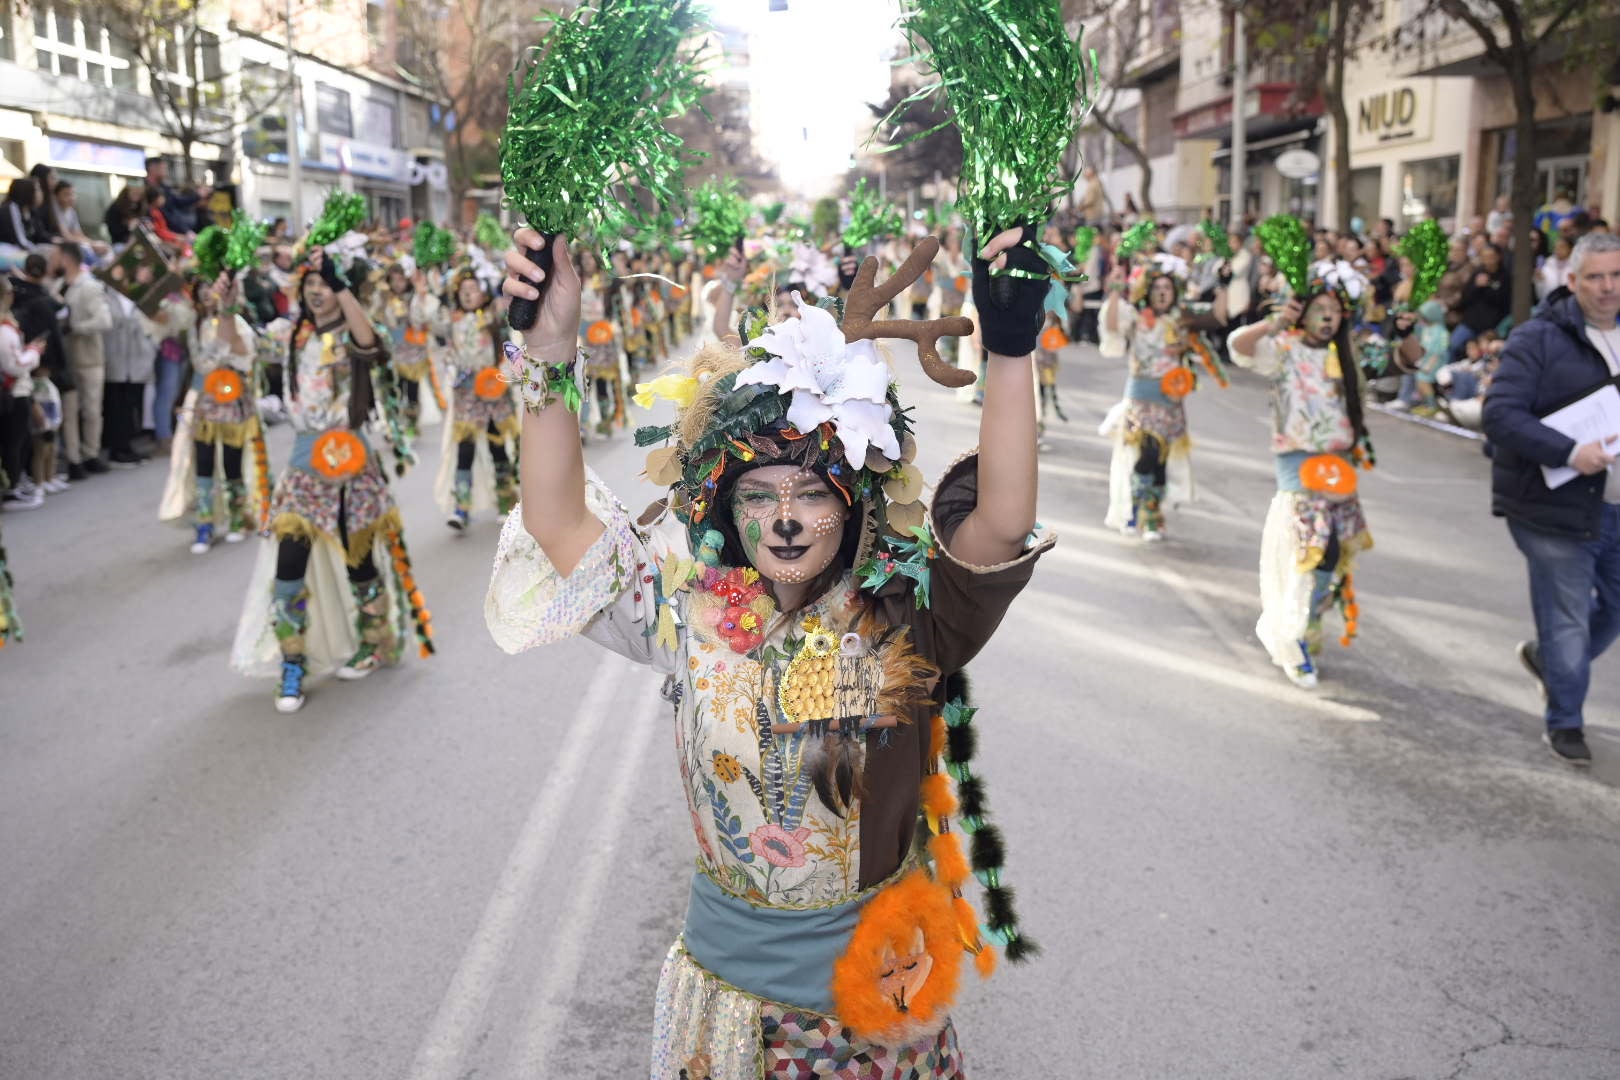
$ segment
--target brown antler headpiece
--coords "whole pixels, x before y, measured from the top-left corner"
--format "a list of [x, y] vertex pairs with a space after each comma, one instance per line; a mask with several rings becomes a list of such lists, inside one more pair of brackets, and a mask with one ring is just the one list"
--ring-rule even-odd
[[878, 260], [869, 256], [864, 260], [846, 297], [842, 330], [847, 343], [884, 338], [913, 341], [917, 347], [919, 361], [925, 373], [936, 383], [953, 388], [965, 386], [977, 380], [972, 370], [954, 367], [941, 360], [937, 341], [943, 336], [968, 336], [974, 329], [973, 321], [960, 315], [931, 320], [874, 320], [874, 316], [904, 290], [920, 278], [936, 256], [940, 244], [936, 238], [928, 237], [918, 242], [899, 269], [880, 286], [876, 284]]

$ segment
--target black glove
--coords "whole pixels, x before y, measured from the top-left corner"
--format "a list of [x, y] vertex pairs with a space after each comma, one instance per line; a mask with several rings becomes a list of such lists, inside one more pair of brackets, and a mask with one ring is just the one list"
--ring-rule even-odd
[[990, 265], [976, 254], [972, 261], [973, 273], [972, 288], [983, 345], [990, 352], [1003, 356], [1022, 357], [1033, 353], [1042, 324], [1044, 302], [1050, 287], [1051, 268], [1032, 246], [1035, 236], [1034, 226], [1020, 226], [1022, 234], [1019, 245], [1005, 252], [1007, 268], [1023, 271], [1036, 276], [991, 275]]
[[320, 269], [320, 274], [322, 279], [334, 293], [339, 293], [349, 290], [349, 285], [339, 269], [332, 253], [323, 251]]
[[1229, 284], [1233, 277], [1233, 272], [1229, 263], [1223, 262], [1218, 271], [1218, 280], [1221, 285], [1225, 286]]
[[847, 293], [852, 288], [860, 266], [861, 259], [851, 251], [846, 244], [838, 263], [838, 276], [841, 290]]

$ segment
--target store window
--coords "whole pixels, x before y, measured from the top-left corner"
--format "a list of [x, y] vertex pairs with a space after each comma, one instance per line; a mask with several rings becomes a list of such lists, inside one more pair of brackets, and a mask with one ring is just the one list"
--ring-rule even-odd
[[133, 59], [126, 42], [109, 32], [97, 15], [87, 7], [83, 19], [76, 16], [74, 8], [45, 2], [33, 7], [34, 49], [39, 70], [54, 75], [80, 79], [100, 86], [126, 88], [133, 86]]
[[129, 181], [122, 177], [116, 177], [105, 174], [83, 172], [58, 167], [57, 171], [59, 180], [66, 181], [73, 185], [75, 196], [75, 208], [83, 231], [91, 237], [105, 237], [103, 224], [106, 210], [116, 191], [121, 189]]
[[386, 146], [397, 146], [397, 113], [393, 103], [365, 97], [360, 103], [361, 121], [360, 127], [366, 141]]
[[353, 138], [353, 120], [350, 108], [350, 96], [348, 92], [325, 84], [317, 84], [317, 125], [319, 132]]
[[1458, 205], [1458, 189], [1460, 174], [1460, 157], [1450, 156], [1406, 163], [1401, 166], [1401, 195], [1400, 218], [1401, 231], [1405, 232], [1426, 217], [1434, 217], [1449, 231], [1454, 228]]
[[1360, 218], [1368, 228], [1382, 216], [1380, 199], [1382, 179], [1382, 168], [1374, 166], [1352, 170], [1350, 185], [1350, 214], [1352, 218]]
[[[1562, 191], [1576, 206], [1585, 206], [1588, 197], [1590, 154], [1592, 139], [1592, 118], [1590, 113], [1557, 121], [1539, 123], [1536, 131], [1537, 197], [1539, 203], [1552, 202]], [[1492, 197], [1511, 194], [1517, 145], [1516, 132], [1510, 128], [1490, 133], [1490, 149], [1496, 154], [1495, 189]]]

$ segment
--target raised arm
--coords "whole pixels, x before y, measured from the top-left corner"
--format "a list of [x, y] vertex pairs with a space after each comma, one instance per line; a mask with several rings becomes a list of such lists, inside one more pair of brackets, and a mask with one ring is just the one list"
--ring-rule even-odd
[[[589, 512], [585, 499], [585, 469], [577, 416], [555, 395], [539, 407], [525, 408], [520, 449], [520, 480], [523, 524], [561, 576], [568, 576], [604, 530], [602, 522]], [[565, 238], [555, 238], [550, 277], [530, 260], [529, 253], [542, 251], [547, 242], [535, 231], [524, 227], [515, 234], [516, 246], [504, 255], [508, 274], [502, 286], [505, 295], [541, 301], [533, 328], [523, 333], [524, 346], [530, 366], [563, 367], [572, 379], [577, 350], [581, 287]], [[543, 295], [534, 283], [545, 283]]]
[[346, 280], [337, 271], [336, 263], [328, 258], [320, 247], [311, 249], [310, 258], [312, 264], [335, 294], [344, 317], [350, 340], [354, 346], [362, 350], [372, 350], [377, 344], [374, 326]]
[[734, 317], [735, 295], [746, 274], [747, 266], [745, 257], [733, 248], [721, 265], [718, 275], [718, 286], [719, 292], [714, 308], [712, 328], [717, 339], [741, 344], [736, 331]]
[[1009, 251], [1020, 243], [1022, 230], [1012, 229], [999, 234], [984, 248], [974, 266], [974, 289], [980, 327], [989, 356], [980, 426], [978, 502], [951, 539], [951, 551], [961, 562], [990, 567], [1017, 558], [1036, 523], [1037, 472], [1036, 420], [1032, 360], [1043, 300], [1049, 286], [1046, 279], [1007, 278], [1013, 285], [1011, 304], [994, 302], [986, 271], [1005, 267]]

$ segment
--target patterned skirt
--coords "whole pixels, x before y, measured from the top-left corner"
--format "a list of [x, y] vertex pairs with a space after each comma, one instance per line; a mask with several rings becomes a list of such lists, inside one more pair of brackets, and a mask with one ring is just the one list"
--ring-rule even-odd
[[192, 436], [195, 442], [220, 443], [236, 448], [244, 447], [259, 431], [259, 421], [252, 397], [244, 392], [232, 401], [222, 402], [203, 389], [202, 380], [201, 375], [192, 383], [197, 391], [194, 408]]
[[370, 451], [359, 473], [340, 483], [317, 474], [310, 460], [315, 434], [300, 434], [289, 467], [283, 471], [272, 494], [270, 513], [272, 533], [279, 539], [300, 540], [311, 544], [320, 539], [343, 551], [348, 566], [360, 565], [379, 534], [399, 529], [400, 517], [381, 466]]
[[453, 439], [457, 442], [467, 441], [487, 432], [492, 423], [502, 439], [509, 440], [517, 437], [521, 427], [521, 419], [516, 410], [511, 394], [506, 392], [496, 399], [484, 399], [475, 392], [475, 378], [469, 377], [454, 388], [452, 405], [454, 421]]
[[395, 345], [391, 358], [392, 367], [401, 379], [418, 382], [426, 380], [429, 376], [430, 357], [427, 345], [404, 342]]
[[1129, 399], [1122, 422], [1122, 439], [1127, 446], [1140, 447], [1145, 440], [1151, 439], [1159, 444], [1161, 455], [1166, 458], [1188, 449], [1190, 441], [1184, 407], [1179, 403], [1158, 402]]

